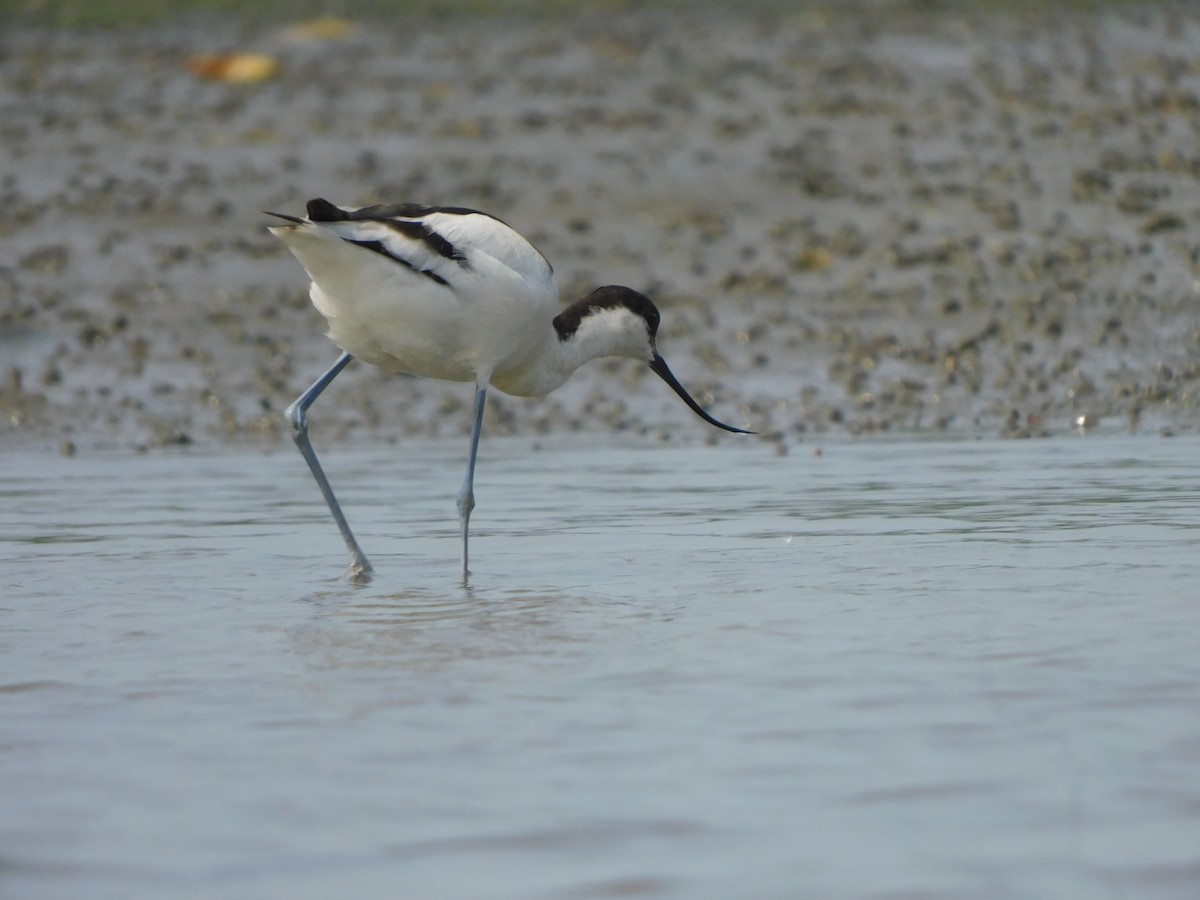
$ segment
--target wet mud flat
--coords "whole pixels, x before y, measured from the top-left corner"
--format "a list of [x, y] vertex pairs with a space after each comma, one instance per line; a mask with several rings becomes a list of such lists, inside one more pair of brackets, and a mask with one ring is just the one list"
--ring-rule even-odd
[[[979, 13], [887, 3], [754, 11], [728, 10], [368, 19], [334, 39], [296, 36], [284, 23], [208, 17], [105, 30], [55, 30], [18, 23], [0, 33], [0, 243], [0, 447], [79, 448], [283, 441], [282, 409], [337, 357], [308, 301], [303, 270], [267, 232], [262, 209], [298, 214], [311, 196], [349, 205], [407, 200], [478, 207], [503, 217], [553, 261], [567, 302], [600, 283], [624, 283], [649, 293], [664, 312], [659, 345], [681, 379], [719, 418], [761, 431], [785, 445], [815, 434], [902, 431], [1036, 435], [1080, 427], [1191, 434], [1200, 426], [1199, 244], [1200, 10], [1144, 4], [1085, 11]], [[490, 434], [623, 428], [681, 441], [711, 436], [635, 362], [600, 361], [541, 402], [493, 396], [485, 427]], [[466, 432], [470, 387], [391, 376], [352, 366], [312, 411], [323, 440]], [[234, 50], [266, 53], [280, 64], [277, 76], [250, 85], [201, 80], [184, 64], [191, 54]]]

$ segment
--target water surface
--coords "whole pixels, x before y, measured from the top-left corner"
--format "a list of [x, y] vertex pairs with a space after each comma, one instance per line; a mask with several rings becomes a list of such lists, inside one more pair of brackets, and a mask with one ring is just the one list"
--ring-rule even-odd
[[281, 897], [378, 896], [524, 898], [658, 897], [1193, 897], [1200, 893], [1200, 606], [1200, 450], [1195, 439], [1094, 437], [1030, 442], [944, 441], [837, 442], [777, 457], [770, 444], [726, 439], [711, 447], [654, 446], [609, 436], [484, 441], [477, 481], [470, 584], [459, 582], [455, 499], [466, 440], [324, 450], [328, 471], [377, 573], [366, 587], [347, 583], [340, 540], [298, 455], [239, 452], [62, 457], [6, 454], [0, 472], [0, 892], [6, 897]]

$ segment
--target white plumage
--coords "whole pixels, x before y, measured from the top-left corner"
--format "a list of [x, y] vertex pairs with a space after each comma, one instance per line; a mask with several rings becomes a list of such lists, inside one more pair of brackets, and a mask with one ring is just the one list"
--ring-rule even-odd
[[517, 396], [542, 396], [561, 386], [578, 367], [595, 357], [624, 356], [645, 361], [707, 422], [733, 432], [748, 433], [713, 419], [696, 403], [674, 377], [654, 346], [660, 315], [649, 299], [627, 287], [604, 286], [562, 310], [552, 266], [532, 245], [502, 221], [472, 209], [405, 204], [343, 209], [321, 199], [309, 201], [306, 219], [272, 212], [289, 223], [269, 229], [286, 243], [311, 276], [311, 301], [327, 320], [329, 337], [345, 352], [335, 365], [287, 410], [296, 442], [308, 462], [350, 549], [352, 573], [364, 578], [371, 568], [349, 528], [307, 438], [306, 409], [354, 356], [387, 371], [476, 384], [476, 405], [467, 475], [457, 498], [463, 539], [463, 573], [467, 574], [468, 517], [474, 506], [473, 474], [488, 385]]

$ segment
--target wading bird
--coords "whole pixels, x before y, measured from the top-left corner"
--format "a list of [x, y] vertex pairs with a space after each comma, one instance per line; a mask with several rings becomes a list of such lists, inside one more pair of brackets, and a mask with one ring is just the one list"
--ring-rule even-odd
[[320, 198], [308, 202], [306, 218], [270, 212], [288, 223], [269, 229], [285, 243], [311, 276], [310, 299], [329, 324], [328, 336], [344, 351], [334, 365], [285, 410], [295, 442], [310, 467], [350, 551], [352, 577], [365, 578], [372, 570], [343, 514], [309, 440], [306, 413], [312, 403], [354, 357], [387, 371], [475, 384], [474, 414], [466, 476], [457, 497], [462, 537], [463, 576], [468, 575], [468, 521], [474, 506], [473, 478], [488, 386], [521, 397], [542, 397], [562, 385], [578, 367], [595, 358], [621, 355], [646, 362], [700, 417], [716, 427], [737, 433], [753, 433], [716, 421], [685, 391], [654, 346], [661, 315], [649, 299], [628, 287], [605, 285], [561, 310], [553, 268], [537, 249], [502, 221], [473, 209], [405, 204], [342, 208]]

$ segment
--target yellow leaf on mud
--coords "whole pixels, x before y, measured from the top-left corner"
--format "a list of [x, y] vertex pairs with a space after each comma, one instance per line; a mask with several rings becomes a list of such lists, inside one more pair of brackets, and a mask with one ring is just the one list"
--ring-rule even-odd
[[252, 53], [232, 53], [218, 55], [200, 54], [189, 57], [185, 64], [189, 71], [202, 78], [229, 83], [254, 83], [264, 81], [277, 75], [280, 67], [278, 59], [264, 54]]

